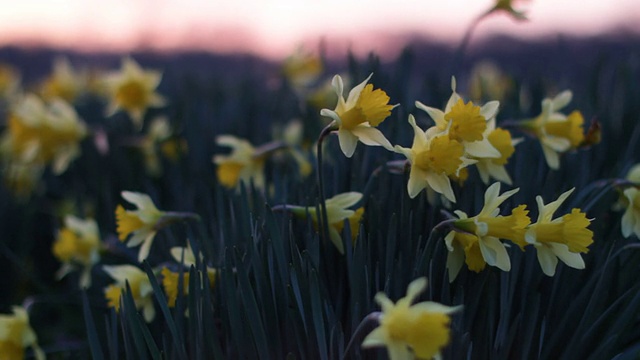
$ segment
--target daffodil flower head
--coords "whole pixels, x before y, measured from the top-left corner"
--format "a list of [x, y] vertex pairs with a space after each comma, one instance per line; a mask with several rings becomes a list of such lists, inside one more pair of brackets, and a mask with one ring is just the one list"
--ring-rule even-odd
[[236, 188], [242, 181], [248, 184], [251, 180], [257, 188], [263, 189], [265, 184], [264, 173], [264, 168], [265, 158], [257, 152], [251, 143], [246, 140], [229, 135], [224, 135], [216, 137], [216, 143], [221, 146], [231, 147], [231, 153], [227, 155], [215, 155], [213, 161], [217, 166], [216, 174], [219, 182], [224, 186], [228, 188]]
[[107, 286], [104, 290], [106, 300], [109, 307], [113, 308], [118, 312], [120, 308], [120, 298], [128, 282], [132, 297], [138, 310], [143, 309], [143, 316], [147, 322], [151, 322], [155, 316], [155, 310], [153, 302], [153, 288], [146, 273], [137, 267], [130, 265], [106, 265], [102, 268], [111, 278], [115, 280], [115, 284]]
[[463, 145], [465, 153], [468, 157], [481, 158], [500, 158], [501, 154], [489, 141], [485, 133], [487, 126], [487, 121], [495, 117], [499, 107], [499, 101], [492, 101], [488, 102], [481, 107], [475, 105], [471, 102], [465, 103], [456, 90], [456, 82], [455, 77], [452, 77], [451, 85], [452, 89], [452, 93], [445, 107], [444, 111], [431, 107], [427, 106], [419, 101], [415, 102], [416, 107], [426, 112], [434, 121], [437, 129], [443, 133], [447, 133], [450, 138], [459, 142]]
[[[196, 256], [194, 252], [190, 242], [188, 242], [187, 247], [173, 247], [170, 249], [170, 253], [173, 258], [176, 262], [181, 263], [187, 268], [191, 266], [197, 266]], [[217, 269], [207, 266], [207, 271], [211, 284], [213, 284]], [[199, 256], [199, 260], [200, 262], [204, 261], [204, 256], [200, 251]]]
[[[325, 201], [330, 239], [341, 254], [344, 254], [344, 248], [341, 235], [344, 225], [345, 220], [349, 221], [351, 232], [352, 242], [355, 242], [359, 233], [359, 224], [364, 214], [364, 208], [359, 208], [355, 210], [348, 209], [355, 205], [361, 200], [363, 195], [358, 192], [348, 192], [335, 195]], [[321, 213], [318, 212], [315, 206], [311, 207], [289, 206], [293, 214], [300, 218], [305, 218], [309, 215], [316, 230], [320, 230], [321, 218]]]
[[500, 11], [501, 12], [505, 12], [512, 16], [515, 20], [528, 20], [528, 19], [523, 11], [517, 10], [513, 8], [513, 3], [518, 0], [496, 0], [495, 5], [485, 14], [489, 14], [491, 13]]
[[[167, 295], [167, 302], [169, 307], [174, 307], [178, 296], [183, 294], [188, 296], [189, 292], [189, 286], [190, 274], [187, 270], [182, 273], [183, 278], [182, 281], [182, 290], [179, 286], [181, 273], [177, 271], [171, 271], [168, 267], [163, 267], [161, 271], [162, 277], [162, 283]], [[207, 270], [207, 280], [209, 283], [210, 287], [214, 287], [216, 273], [215, 269]]]
[[54, 174], [61, 174], [67, 169], [70, 162], [80, 155], [80, 148], [79, 143], [87, 134], [86, 125], [79, 119], [75, 110], [63, 100], [55, 99], [47, 104], [35, 95], [30, 94], [25, 96], [17, 102], [8, 120], [8, 127], [3, 139], [4, 146], [10, 149], [13, 158], [23, 163], [44, 166], [51, 164]]
[[67, 215], [64, 220], [65, 225], [58, 233], [52, 247], [52, 251], [55, 257], [64, 264], [55, 276], [59, 279], [79, 267], [83, 270], [80, 278], [80, 287], [85, 288], [91, 286], [91, 270], [92, 266], [99, 262], [100, 258], [99, 252], [100, 248], [100, 237], [97, 223], [92, 219], [81, 219], [71, 215]]
[[12, 309], [13, 315], [0, 314], [0, 359], [17, 360], [24, 359], [24, 349], [28, 347], [32, 347], [36, 360], [45, 360], [45, 355], [37, 343], [37, 336], [35, 332], [29, 324], [29, 317], [26, 309], [15, 305]]
[[450, 314], [460, 310], [462, 306], [450, 307], [434, 302], [422, 302], [412, 305], [418, 295], [424, 291], [427, 285], [427, 281], [424, 277], [415, 280], [409, 284], [406, 295], [394, 304], [383, 292], [376, 294], [375, 300], [381, 307], [383, 312], [380, 317], [380, 325], [367, 335], [362, 344], [363, 348], [386, 346], [390, 360], [412, 359], [416, 358], [425, 359], [439, 358], [440, 352], [450, 341]]
[[137, 207], [137, 210], [125, 210], [122, 205], [118, 205], [115, 210], [117, 226], [117, 231], [120, 241], [126, 241], [130, 234], [131, 236], [127, 243], [127, 247], [133, 247], [142, 244], [138, 257], [140, 262], [147, 258], [154, 238], [157, 232], [161, 226], [166, 225], [161, 221], [168, 213], [158, 210], [149, 196], [142, 193], [123, 191], [121, 194], [124, 199]]
[[562, 92], [553, 98], [545, 98], [542, 102], [542, 111], [540, 115], [533, 120], [523, 122], [523, 129], [528, 130], [534, 134], [539, 140], [541, 144], [545, 158], [550, 168], [555, 169], [559, 169], [559, 154], [575, 149], [585, 140], [583, 129], [584, 119], [580, 111], [574, 111], [567, 116], [559, 112], [562, 108], [566, 107], [573, 97], [571, 91], [567, 90]]
[[471, 218], [462, 211], [456, 210], [455, 213], [459, 219], [453, 222], [453, 230], [444, 238], [449, 252], [447, 263], [450, 282], [455, 279], [464, 261], [471, 270], [478, 272], [484, 268], [484, 263], [497, 267], [504, 271], [510, 271], [511, 265], [505, 245], [499, 239], [507, 239], [524, 248], [524, 238], [525, 230], [530, 221], [525, 205], [518, 206], [513, 210], [511, 215], [501, 216], [499, 207], [503, 202], [520, 190], [518, 189], [510, 190], [500, 195], [500, 183], [496, 182], [486, 190], [484, 198], [485, 203], [479, 214]]
[[141, 129], [143, 125], [143, 116], [147, 109], [151, 107], [162, 107], [165, 103], [164, 98], [155, 91], [161, 80], [162, 75], [160, 71], [147, 70], [143, 70], [131, 57], [127, 57], [122, 60], [122, 65], [121, 70], [105, 75], [104, 82], [108, 90], [110, 101], [107, 108], [107, 116], [111, 116], [120, 110], [126, 111], [131, 118], [138, 129]]
[[640, 239], [640, 191], [635, 187], [629, 187], [624, 190], [623, 194], [625, 202], [627, 205], [624, 213], [622, 217], [621, 228], [623, 236], [627, 238], [634, 235]]
[[388, 104], [390, 98], [383, 90], [379, 89], [374, 90], [372, 84], [367, 84], [373, 73], [350, 91], [346, 100], [343, 98], [344, 88], [342, 79], [339, 75], [335, 75], [332, 81], [332, 85], [338, 97], [338, 102], [334, 110], [326, 109], [321, 109], [321, 115], [331, 118], [337, 124], [340, 147], [345, 156], [352, 157], [358, 141], [370, 146], [382, 146], [391, 151], [393, 147], [380, 131], [375, 128], [388, 117], [395, 106]]
[[296, 52], [285, 59], [282, 69], [284, 75], [296, 90], [307, 87], [317, 80], [323, 70], [322, 60], [317, 56], [311, 53], [305, 51], [300, 47]]
[[72, 104], [82, 92], [86, 86], [86, 74], [76, 71], [66, 57], [62, 57], [54, 59], [52, 74], [41, 84], [41, 93], [43, 98], [49, 100], [56, 98], [60, 98]]
[[512, 139], [510, 131], [495, 127], [495, 118], [487, 121], [487, 128], [484, 133], [492, 146], [500, 152], [500, 157], [496, 158], [477, 158], [476, 166], [480, 175], [480, 179], [487, 185], [491, 177], [508, 185], [512, 184], [511, 178], [505, 167], [510, 158], [516, 151], [515, 146], [523, 140], [521, 139]]
[[541, 196], [536, 196], [539, 212], [537, 222], [529, 226], [525, 234], [526, 242], [535, 246], [539, 262], [544, 273], [549, 276], [553, 276], [559, 259], [570, 267], [578, 269], [585, 269], [585, 264], [580, 254], [588, 252], [588, 248], [593, 242], [593, 232], [587, 228], [592, 220], [586, 219], [586, 214], [575, 208], [569, 214], [553, 219], [554, 214], [575, 188], [574, 187], [561, 195], [557, 200], [545, 205]]
[[449, 176], [458, 173], [461, 169], [476, 162], [464, 156], [464, 148], [461, 143], [451, 138], [446, 133], [441, 133], [437, 128], [433, 127], [425, 131], [418, 127], [413, 116], [409, 115], [408, 121], [414, 130], [414, 140], [411, 148], [406, 148], [396, 145], [395, 151], [404, 155], [409, 161], [411, 165], [408, 187], [409, 196], [413, 198], [426, 188], [432, 189], [436, 192], [443, 195], [451, 202], [456, 202]]

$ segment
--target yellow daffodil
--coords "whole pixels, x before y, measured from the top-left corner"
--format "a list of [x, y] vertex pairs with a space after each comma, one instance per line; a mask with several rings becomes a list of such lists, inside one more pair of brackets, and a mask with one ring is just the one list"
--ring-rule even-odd
[[135, 266], [127, 265], [122, 265], [112, 266], [106, 265], [102, 268], [111, 278], [115, 280], [115, 284], [109, 285], [104, 289], [105, 297], [107, 301], [107, 305], [117, 311], [120, 309], [120, 298], [128, 283], [131, 290], [131, 294], [137, 309], [143, 311], [143, 316], [147, 322], [151, 322], [155, 316], [155, 310], [153, 302], [153, 288], [146, 273]]
[[626, 188], [623, 193], [627, 205], [624, 213], [622, 219], [621, 227], [623, 236], [627, 238], [633, 234], [640, 239], [640, 191], [635, 187]]
[[100, 237], [97, 223], [92, 219], [80, 219], [75, 216], [67, 215], [64, 220], [65, 225], [58, 233], [52, 247], [52, 251], [55, 257], [64, 264], [56, 274], [57, 278], [60, 279], [70, 272], [74, 270], [79, 266], [82, 270], [80, 281], [80, 286], [84, 288], [91, 286], [91, 267], [101, 260], [99, 255], [100, 243]]
[[282, 69], [283, 73], [292, 86], [297, 90], [307, 87], [317, 80], [323, 70], [323, 66], [322, 61], [319, 57], [307, 52], [300, 48], [293, 54], [285, 59]]
[[21, 360], [25, 358], [24, 352], [26, 347], [31, 347], [37, 360], [45, 360], [45, 355], [37, 343], [37, 336], [35, 332], [29, 324], [29, 317], [27, 311], [23, 307], [17, 306], [12, 307], [13, 315], [0, 314], [0, 359], [5, 360]]
[[246, 140], [229, 135], [223, 135], [216, 138], [216, 145], [222, 146], [231, 147], [231, 153], [227, 155], [215, 155], [213, 161], [217, 166], [216, 172], [218, 180], [222, 185], [228, 188], [236, 188], [242, 181], [248, 185], [252, 180], [255, 187], [259, 189], [264, 189], [265, 184], [264, 171], [265, 158], [251, 143]]
[[12, 111], [8, 121], [8, 125], [2, 141], [5, 148], [9, 149], [12, 159], [27, 164], [34, 164], [44, 166], [51, 164], [54, 174], [61, 174], [66, 170], [70, 162], [80, 155], [80, 149], [79, 142], [85, 137], [87, 132], [86, 127], [72, 107], [63, 100], [56, 99], [47, 104], [35, 95], [27, 95], [18, 102]]
[[514, 90], [514, 85], [512, 79], [503, 72], [495, 63], [488, 61], [481, 61], [473, 66], [468, 85], [470, 98], [474, 100], [487, 100], [494, 99], [500, 101], [504, 101], [509, 94]]
[[588, 246], [593, 243], [593, 232], [587, 228], [591, 221], [586, 218], [586, 214], [575, 208], [570, 213], [552, 220], [553, 214], [575, 189], [571, 189], [563, 194], [555, 201], [545, 205], [541, 196], [536, 196], [539, 212], [537, 222], [529, 226], [525, 234], [526, 242], [535, 246], [539, 262], [544, 273], [549, 276], [553, 276], [559, 259], [572, 268], [585, 269], [585, 264], [580, 254], [588, 252]]
[[[165, 266], [162, 270], [163, 277], [162, 282], [168, 298], [167, 300], [170, 307], [175, 306], [175, 302], [179, 294], [188, 294], [189, 274], [188, 270], [183, 272], [183, 288], [180, 292], [178, 286], [180, 273], [176, 271], [172, 271]], [[172, 247], [170, 252], [175, 261], [184, 265], [187, 269], [192, 266], [196, 266], [196, 257], [190, 243], [189, 242], [187, 247]], [[217, 270], [214, 268], [207, 266], [207, 278], [211, 287], [214, 287]], [[203, 256], [201, 252], [198, 260], [203, 261]]]
[[29, 164], [18, 161], [13, 161], [10, 155], [6, 154], [11, 152], [7, 150], [0, 144], [0, 155], [4, 158], [5, 162], [3, 170], [4, 182], [7, 188], [11, 189], [16, 197], [23, 200], [27, 199], [31, 194], [41, 183], [41, 178], [45, 168], [39, 164]]
[[470, 270], [478, 272], [484, 269], [485, 263], [499, 268], [504, 271], [510, 271], [511, 265], [505, 246], [499, 239], [507, 239], [523, 247], [525, 244], [524, 239], [525, 229], [530, 222], [525, 205], [521, 205], [512, 210], [512, 214], [507, 216], [501, 216], [499, 207], [503, 202], [516, 193], [519, 189], [510, 190], [500, 195], [500, 183], [496, 182], [486, 190], [484, 198], [485, 204], [478, 215], [471, 217], [459, 210], [455, 212], [459, 219], [453, 222], [453, 229], [445, 238], [445, 242], [449, 251], [447, 262], [450, 282], [455, 279], [465, 261]]
[[546, 97], [542, 102], [542, 113], [533, 120], [525, 121], [521, 123], [522, 129], [531, 133], [538, 138], [541, 144], [546, 161], [550, 168], [555, 169], [559, 169], [559, 154], [575, 149], [585, 140], [583, 130], [584, 119], [582, 115], [579, 111], [574, 111], [567, 116], [559, 112], [564, 107], [572, 100], [572, 92], [567, 90], [562, 92], [552, 99]]
[[[165, 153], [166, 145], [168, 141], [171, 141], [172, 131], [168, 119], [162, 116], [153, 119], [148, 127], [148, 131], [140, 143], [140, 147], [144, 157], [145, 168], [150, 175], [156, 177], [161, 175], [162, 171], [162, 165], [159, 152]], [[178, 156], [177, 153], [171, 154], [171, 156]], [[178, 149], [173, 149], [177, 152]]]
[[82, 92], [86, 86], [86, 75], [76, 71], [72, 66], [68, 59], [63, 57], [64, 58], [58, 58], [54, 61], [52, 74], [41, 84], [41, 93], [43, 98], [49, 100], [56, 98], [60, 98], [72, 104]]
[[367, 84], [372, 74], [350, 91], [346, 101], [343, 96], [344, 88], [342, 79], [339, 75], [335, 75], [332, 81], [332, 86], [338, 97], [338, 102], [334, 110], [326, 109], [321, 109], [321, 115], [331, 118], [337, 127], [340, 147], [345, 156], [350, 158], [355, 151], [358, 141], [370, 146], [382, 146], [392, 151], [392, 145], [376, 127], [389, 116], [394, 106], [388, 104], [390, 98], [383, 90], [379, 89], [374, 90], [372, 84]]
[[396, 145], [395, 150], [405, 156], [411, 164], [410, 177], [407, 185], [409, 196], [413, 198], [426, 188], [432, 189], [436, 192], [443, 195], [451, 202], [456, 202], [449, 176], [455, 174], [461, 169], [476, 161], [465, 158], [463, 145], [459, 142], [450, 138], [446, 132], [442, 133], [434, 127], [424, 131], [417, 126], [413, 115], [409, 115], [408, 121], [414, 129], [414, 140], [411, 148], [406, 148]]
[[138, 258], [140, 262], [147, 258], [152, 243], [158, 229], [162, 226], [161, 221], [167, 213], [157, 209], [150, 197], [146, 194], [127, 191], [123, 191], [121, 194], [124, 199], [138, 208], [134, 211], [126, 210], [119, 204], [115, 210], [117, 225], [117, 231], [120, 241], [125, 241], [131, 235], [132, 235], [127, 244], [128, 247], [133, 247], [142, 244]]
[[273, 138], [280, 140], [286, 145], [286, 153], [291, 156], [298, 166], [299, 174], [303, 177], [309, 176], [313, 170], [313, 167], [306, 154], [302, 149], [303, 141], [303, 131], [304, 129], [302, 121], [295, 119], [285, 125], [284, 128], [280, 127], [275, 127], [273, 133]]
[[485, 16], [492, 13], [497, 12], [505, 12], [517, 20], [528, 20], [525, 13], [523, 11], [517, 10], [513, 8], [513, 3], [519, 0], [496, 0], [495, 5], [485, 13]]
[[12, 66], [4, 63], [0, 63], [0, 98], [7, 100], [13, 99], [17, 95], [19, 91], [21, 81], [19, 72]]
[[452, 77], [451, 86], [452, 90], [452, 94], [445, 107], [444, 111], [434, 108], [425, 105], [419, 101], [415, 102], [416, 107], [426, 112], [434, 120], [436, 128], [442, 133], [446, 132], [450, 139], [458, 141], [463, 145], [465, 153], [470, 157], [479, 158], [501, 158], [500, 152], [493, 146], [485, 135], [485, 131], [487, 127], [487, 121], [495, 117], [499, 107], [499, 101], [491, 101], [480, 107], [471, 102], [465, 103], [464, 101], [456, 91], [456, 82], [455, 77]]
[[487, 122], [487, 127], [485, 131], [485, 135], [493, 147], [499, 151], [501, 155], [499, 158], [477, 158], [476, 166], [482, 181], [487, 185], [491, 177], [509, 185], [513, 184], [511, 178], [505, 168], [508, 161], [515, 151], [515, 146], [523, 139], [512, 139], [510, 131], [500, 128], [496, 128], [495, 123], [495, 119], [492, 119]]
[[381, 307], [383, 312], [380, 316], [379, 326], [366, 336], [362, 344], [363, 348], [386, 346], [390, 360], [432, 359], [440, 357], [440, 352], [450, 341], [450, 314], [462, 309], [462, 306], [450, 307], [434, 302], [422, 302], [411, 305], [417, 296], [425, 290], [427, 285], [427, 280], [423, 277], [413, 281], [408, 286], [406, 296], [398, 300], [395, 304], [382, 292], [376, 294], [375, 300]]
[[[355, 210], [348, 209], [355, 205], [361, 200], [363, 195], [358, 192], [346, 192], [335, 196], [325, 201], [330, 239], [341, 254], [345, 254], [341, 236], [345, 220], [349, 221], [351, 232], [352, 242], [355, 242], [359, 233], [359, 224], [364, 213], [364, 208], [359, 208]], [[310, 217], [317, 231], [321, 223], [321, 215], [317, 213], [316, 207], [287, 206], [295, 216], [302, 218], [306, 218], [308, 213]]]
[[122, 66], [120, 71], [105, 75], [104, 82], [111, 99], [107, 109], [107, 116], [111, 116], [120, 110], [126, 111], [129, 115], [138, 129], [141, 129], [143, 125], [143, 116], [147, 109], [151, 107], [162, 107], [165, 103], [164, 98], [157, 93], [156, 89], [161, 80], [162, 75], [160, 71], [144, 70], [131, 58], [127, 57], [122, 60]]

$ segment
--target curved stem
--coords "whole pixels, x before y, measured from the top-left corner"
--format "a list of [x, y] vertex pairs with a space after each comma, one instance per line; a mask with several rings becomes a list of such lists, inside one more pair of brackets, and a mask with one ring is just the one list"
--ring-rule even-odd
[[326, 210], [325, 200], [322, 165], [322, 145], [324, 138], [328, 135], [333, 131], [335, 126], [335, 122], [332, 122], [324, 128], [321, 132], [318, 139], [317, 146], [317, 168], [320, 208], [319, 226], [323, 240], [328, 242], [329, 238], [328, 236], [329, 232], [328, 218]]
[[377, 167], [371, 174], [366, 184], [364, 189], [362, 198], [359, 202], [354, 205], [355, 208], [359, 208], [365, 202], [372, 190], [374, 181], [384, 169], [394, 173], [404, 171], [409, 164], [408, 160], [392, 160], [394, 161], [389, 161]]
[[467, 28], [463, 37], [455, 52], [453, 64], [454, 68], [453, 71], [454, 73], [462, 61], [466, 49], [470, 41], [472, 35], [477, 26], [490, 12], [486, 12], [477, 17], [471, 22]]
[[366, 316], [360, 323], [354, 332], [343, 354], [341, 359], [345, 360], [355, 342], [363, 338], [363, 332], [373, 325], [379, 323], [379, 320], [382, 314], [381, 312], [373, 312]]

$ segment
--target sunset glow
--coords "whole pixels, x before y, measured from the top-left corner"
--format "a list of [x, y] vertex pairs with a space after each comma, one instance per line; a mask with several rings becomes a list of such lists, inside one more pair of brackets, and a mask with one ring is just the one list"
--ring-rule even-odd
[[[389, 44], [394, 36], [411, 34], [447, 41], [454, 41], [460, 38], [473, 18], [490, 7], [493, 1], [450, 0], [446, 2], [403, 0], [393, 2], [373, 1], [296, 1], [288, 0], [272, 1], [246, 0], [230, 2], [195, 0], [178, 1], [164, 0], [110, 1], [107, 8], [103, 2], [75, 0], [42, 2], [34, 0], [18, 2], [3, 0], [0, 4], [0, 45], [13, 44], [42, 44], [90, 50], [102, 49], [127, 50], [137, 48], [176, 49], [195, 48], [226, 52], [241, 51], [277, 57], [290, 52], [296, 45], [305, 42], [316, 42], [322, 38], [329, 40], [336, 46], [349, 46], [356, 50], [367, 50]], [[580, 35], [593, 35], [614, 29], [639, 30], [640, 16], [640, 3], [635, 0], [586, 1], [574, 0], [533, 0], [520, 2], [518, 6], [526, 11], [531, 21], [520, 24], [501, 13], [481, 23], [475, 36], [480, 37], [497, 32], [529, 37], [560, 33]]]

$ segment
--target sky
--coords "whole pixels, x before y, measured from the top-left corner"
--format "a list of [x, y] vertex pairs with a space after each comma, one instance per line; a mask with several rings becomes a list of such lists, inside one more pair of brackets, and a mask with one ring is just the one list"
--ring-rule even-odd
[[[407, 34], [454, 42], [463, 36], [466, 26], [479, 14], [492, 6], [492, 0], [277, 0], [112, 0], [108, 2], [95, 0], [20, 0], [0, 0], [0, 44], [42, 44], [67, 47], [90, 51], [103, 49], [125, 51], [143, 47], [169, 50], [173, 49], [196, 48], [222, 52], [241, 51], [277, 58], [292, 52], [300, 43], [317, 43], [321, 38], [337, 46], [350, 47], [356, 51], [383, 50], [376, 47], [388, 47], [402, 35]], [[497, 33], [506, 33], [523, 37], [541, 36], [559, 33], [590, 36], [623, 27], [640, 34], [640, 0], [522, 0], [514, 6], [525, 10], [530, 20], [520, 24], [502, 13], [487, 19], [478, 26], [474, 39]]]

